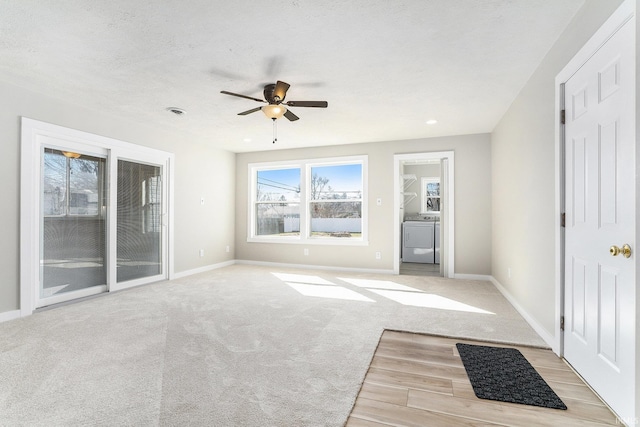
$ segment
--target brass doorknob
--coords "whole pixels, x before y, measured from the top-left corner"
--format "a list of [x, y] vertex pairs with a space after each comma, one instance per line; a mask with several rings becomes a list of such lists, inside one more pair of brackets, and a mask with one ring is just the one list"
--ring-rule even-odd
[[615, 245], [611, 246], [610, 249], [610, 254], [613, 256], [617, 256], [621, 254], [626, 258], [630, 257], [632, 252], [631, 248], [628, 244], [624, 244], [621, 248]]

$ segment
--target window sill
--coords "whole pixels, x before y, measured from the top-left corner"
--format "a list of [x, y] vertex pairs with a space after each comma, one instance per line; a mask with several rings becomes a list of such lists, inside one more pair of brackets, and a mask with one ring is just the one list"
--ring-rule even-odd
[[262, 238], [255, 237], [251, 238], [247, 238], [247, 243], [258, 243], [281, 244], [313, 245], [328, 246], [369, 246], [369, 241], [362, 239], [355, 239], [333, 238], [308, 238], [304, 239], [300, 238], [289, 238], [285, 237], [281, 238], [268, 237]]

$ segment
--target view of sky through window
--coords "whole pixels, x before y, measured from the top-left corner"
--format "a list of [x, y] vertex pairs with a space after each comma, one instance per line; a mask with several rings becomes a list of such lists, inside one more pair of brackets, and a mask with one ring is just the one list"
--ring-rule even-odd
[[342, 193], [343, 192], [355, 192], [362, 191], [362, 166], [361, 162], [356, 164], [335, 165], [321, 166], [316, 166], [312, 167], [312, 174], [316, 174], [320, 177], [327, 178], [328, 180], [327, 185], [331, 187], [333, 191]]
[[300, 168], [292, 168], [290, 169], [276, 169], [260, 170], [257, 173], [258, 190], [257, 200], [299, 200], [300, 180]]
[[[301, 170], [298, 168], [289, 168], [287, 169], [271, 169], [259, 170], [257, 173], [257, 179], [259, 186], [258, 200], [299, 200], [300, 180]], [[325, 191], [330, 187], [332, 191], [340, 193], [349, 193], [354, 194], [362, 191], [362, 163], [353, 164], [318, 166], [312, 167], [312, 174], [328, 179]]]

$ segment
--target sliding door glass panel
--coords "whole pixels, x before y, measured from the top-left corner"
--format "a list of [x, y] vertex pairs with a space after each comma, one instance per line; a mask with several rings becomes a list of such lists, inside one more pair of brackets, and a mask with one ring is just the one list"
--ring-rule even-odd
[[163, 273], [162, 256], [162, 215], [163, 199], [161, 167], [128, 161], [118, 160], [118, 167], [117, 206], [117, 282], [121, 282], [159, 275]]
[[105, 256], [106, 252], [106, 224], [105, 159], [91, 156], [45, 148], [43, 153], [42, 174], [41, 214], [42, 234], [41, 243], [40, 298], [46, 298], [72, 291], [106, 284]]

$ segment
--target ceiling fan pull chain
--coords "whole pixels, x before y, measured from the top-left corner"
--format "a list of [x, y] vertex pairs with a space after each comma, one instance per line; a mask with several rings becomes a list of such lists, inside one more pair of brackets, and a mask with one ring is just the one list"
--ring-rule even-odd
[[275, 144], [277, 140], [277, 128], [276, 119], [274, 118], [272, 119], [273, 123], [273, 139], [272, 143]]

